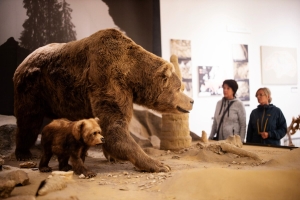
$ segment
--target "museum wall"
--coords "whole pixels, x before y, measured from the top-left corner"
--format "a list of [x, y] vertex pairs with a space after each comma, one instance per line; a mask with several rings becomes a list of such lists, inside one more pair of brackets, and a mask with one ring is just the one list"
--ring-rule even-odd
[[[200, 135], [203, 129], [209, 134], [211, 129], [212, 119], [217, 101], [221, 99], [223, 95], [199, 95], [199, 66], [211, 66], [220, 70], [219, 75], [227, 79], [234, 79], [234, 58], [233, 51], [234, 45], [244, 45], [248, 47], [247, 65], [248, 69], [249, 93], [249, 100], [245, 102], [245, 106], [247, 114], [247, 123], [251, 111], [258, 105], [255, 95], [257, 89], [261, 87], [268, 87], [272, 90], [273, 104], [282, 109], [287, 121], [288, 126], [291, 122], [292, 118], [300, 115], [299, 67], [300, 57], [300, 1], [296, 0], [213, 0], [160, 0], [161, 18], [161, 26], [162, 58], [169, 59], [172, 47], [171, 40], [185, 40], [190, 41], [192, 88], [191, 94], [195, 101], [194, 107], [190, 114], [190, 130]], [[267, 77], [272, 76], [271, 80], [278, 79], [277, 83], [272, 83], [262, 80], [261, 59], [261, 46], [266, 47], [277, 47], [290, 49], [295, 53], [296, 68], [288, 73], [290, 66], [286, 66], [282, 65], [280, 69], [277, 69], [277, 74], [264, 72]], [[297, 80], [289, 83], [280, 80], [281, 75], [287, 81], [292, 79]], [[292, 137], [300, 139], [299, 131]]]

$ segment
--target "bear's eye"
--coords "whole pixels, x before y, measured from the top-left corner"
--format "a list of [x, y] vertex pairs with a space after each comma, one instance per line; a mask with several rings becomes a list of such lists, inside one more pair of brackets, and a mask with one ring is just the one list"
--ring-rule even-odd
[[97, 132], [94, 132], [93, 135], [96, 136], [97, 134]]
[[133, 47], [131, 46], [126, 49], [133, 49]]
[[164, 86], [167, 85], [168, 81], [168, 77], [164, 77], [163, 80], [163, 84]]

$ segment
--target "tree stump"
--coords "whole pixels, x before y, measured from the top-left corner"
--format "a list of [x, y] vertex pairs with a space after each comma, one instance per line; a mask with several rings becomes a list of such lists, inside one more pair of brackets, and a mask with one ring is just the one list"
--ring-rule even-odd
[[162, 114], [162, 127], [160, 137], [160, 149], [165, 150], [178, 150], [189, 147], [191, 145], [192, 139], [190, 135], [189, 124], [189, 114], [187, 113], [185, 114]]

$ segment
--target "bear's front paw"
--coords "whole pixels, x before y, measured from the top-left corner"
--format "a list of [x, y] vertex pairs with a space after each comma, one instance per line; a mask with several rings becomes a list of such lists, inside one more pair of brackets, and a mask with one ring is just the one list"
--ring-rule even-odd
[[162, 162], [161, 165], [159, 172], [167, 172], [171, 171], [171, 167], [167, 165], [164, 165]]
[[19, 161], [24, 161], [32, 159], [32, 155], [30, 151], [28, 150], [20, 150], [16, 149], [15, 152], [16, 159]]
[[143, 170], [141, 167], [141, 171], [152, 172], [169, 172], [171, 171], [171, 167], [169, 167], [169, 166], [162, 163], [158, 161], [153, 161], [155, 162], [148, 163], [148, 166], [143, 168]]
[[98, 174], [91, 171], [89, 171], [85, 173], [84, 174], [86, 178], [91, 178], [96, 176]]
[[158, 161], [157, 160], [156, 169], [154, 172], [167, 172], [171, 171], [171, 167], [169, 167], [169, 166], [162, 163]]
[[40, 167], [39, 170], [41, 172], [51, 172], [52, 170], [52, 168], [50, 167]]

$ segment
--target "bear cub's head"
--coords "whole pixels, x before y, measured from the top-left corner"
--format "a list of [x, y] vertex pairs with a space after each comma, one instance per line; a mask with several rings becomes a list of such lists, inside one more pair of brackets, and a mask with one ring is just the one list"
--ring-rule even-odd
[[97, 118], [92, 118], [80, 120], [76, 122], [75, 127], [75, 131], [74, 129], [73, 134], [76, 140], [78, 140], [82, 139], [86, 145], [91, 146], [93, 146], [101, 144], [105, 142], [104, 138], [101, 134], [102, 131], [99, 125], [99, 118], [95, 117]]

